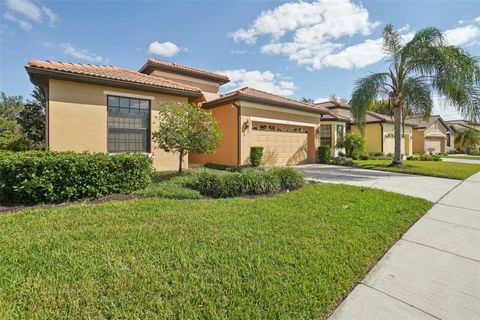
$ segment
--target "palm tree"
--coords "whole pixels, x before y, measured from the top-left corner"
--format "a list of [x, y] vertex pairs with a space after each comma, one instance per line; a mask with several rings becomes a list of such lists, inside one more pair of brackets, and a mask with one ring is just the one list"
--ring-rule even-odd
[[383, 32], [383, 44], [387, 62], [390, 64], [388, 71], [369, 75], [356, 81], [351, 101], [352, 114], [360, 128], [364, 127], [366, 113], [369, 107], [376, 99], [384, 99], [388, 100], [393, 110], [395, 133], [395, 151], [392, 166], [398, 166], [402, 164], [401, 153], [401, 133], [402, 112], [422, 114], [427, 118], [430, 114], [433, 107], [432, 94], [437, 94], [444, 97], [465, 116], [473, 120], [480, 119], [480, 109], [478, 96], [480, 79], [480, 67], [475, 58], [461, 48], [446, 44], [442, 32], [436, 28], [431, 27], [419, 30], [408, 43], [403, 41], [401, 36], [391, 25], [387, 25]]
[[480, 134], [477, 130], [470, 128], [467, 129], [456, 134], [455, 139], [455, 143], [459, 144], [464, 148], [465, 152], [468, 151], [466, 147], [471, 146], [475, 147], [479, 142], [480, 140]]

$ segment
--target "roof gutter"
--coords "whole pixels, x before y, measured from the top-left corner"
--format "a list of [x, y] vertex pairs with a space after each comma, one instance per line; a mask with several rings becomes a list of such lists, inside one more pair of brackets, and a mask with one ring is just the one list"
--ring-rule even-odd
[[30, 77], [35, 76], [54, 79], [75, 81], [84, 83], [88, 83], [102, 85], [116, 87], [154, 92], [164, 93], [188, 97], [198, 97], [202, 96], [202, 92], [189, 91], [171, 88], [161, 87], [145, 84], [131, 82], [120, 80], [101, 78], [93, 76], [78, 74], [73, 74], [73, 73], [55, 70], [48, 70], [41, 68], [32, 67], [26, 66], [25, 68], [30, 76]]

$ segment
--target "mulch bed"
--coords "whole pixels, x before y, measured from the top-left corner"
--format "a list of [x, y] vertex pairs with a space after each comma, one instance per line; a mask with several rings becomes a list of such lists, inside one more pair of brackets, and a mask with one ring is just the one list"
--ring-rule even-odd
[[117, 194], [112, 194], [96, 199], [86, 199], [74, 201], [69, 201], [61, 203], [51, 204], [47, 204], [23, 205], [10, 205], [0, 204], [0, 214], [4, 214], [22, 210], [31, 209], [38, 209], [67, 207], [68, 206], [82, 204], [98, 203], [102, 203], [112, 201], [122, 201], [143, 198], [143, 197], [137, 195]]

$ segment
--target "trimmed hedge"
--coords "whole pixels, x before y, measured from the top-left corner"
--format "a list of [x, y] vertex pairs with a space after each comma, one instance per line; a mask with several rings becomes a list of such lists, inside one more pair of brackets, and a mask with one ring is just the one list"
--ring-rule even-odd
[[207, 169], [194, 170], [190, 171], [186, 176], [176, 178], [178, 182], [187, 188], [196, 190], [202, 195], [217, 198], [235, 197], [249, 195], [263, 195], [274, 194], [283, 191], [289, 191], [297, 189], [305, 185], [305, 180], [304, 176], [293, 169], [289, 168], [284, 168], [258, 169], [250, 168], [235, 172], [230, 172]]
[[419, 161], [441, 161], [442, 159], [441, 155], [437, 154], [415, 154], [410, 156], [409, 155], [406, 159], [408, 160]]
[[261, 164], [263, 156], [263, 150], [264, 148], [259, 146], [255, 146], [250, 148], [250, 158], [251, 164], [253, 167], [257, 167]]
[[85, 153], [38, 151], [29, 151], [25, 152], [0, 152], [0, 203], [25, 203], [56, 202], [86, 198], [95, 198], [114, 193], [128, 193], [147, 187], [151, 180], [151, 165], [147, 156], [139, 154], [129, 154], [109, 155], [101, 153]]
[[323, 146], [319, 146], [317, 151], [319, 163], [324, 164], [328, 163], [331, 159], [331, 148], [329, 145], [325, 145]]

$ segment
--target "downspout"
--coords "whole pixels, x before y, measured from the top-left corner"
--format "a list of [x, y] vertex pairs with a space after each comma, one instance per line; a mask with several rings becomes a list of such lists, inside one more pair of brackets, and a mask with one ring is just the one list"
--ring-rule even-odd
[[381, 151], [383, 154], [384, 150], [384, 130], [383, 123], [380, 123], [381, 131]]
[[236, 103], [237, 102], [233, 101], [233, 106], [236, 107], [237, 111], [237, 166], [240, 166], [241, 164], [241, 105]]

